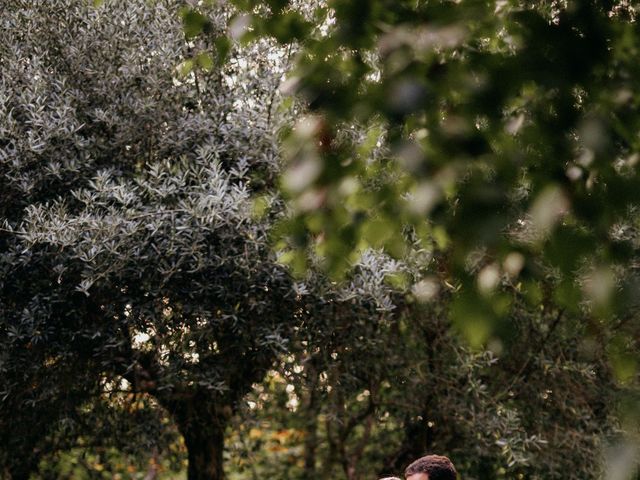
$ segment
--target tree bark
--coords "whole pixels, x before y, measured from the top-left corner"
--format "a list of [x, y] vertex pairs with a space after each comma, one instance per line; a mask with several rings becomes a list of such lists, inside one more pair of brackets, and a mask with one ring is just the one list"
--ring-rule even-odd
[[186, 429], [183, 433], [185, 443], [188, 453], [188, 480], [224, 480], [223, 460], [224, 438], [224, 429], [200, 428], [196, 425], [192, 428]]
[[308, 396], [305, 403], [305, 408], [307, 419], [305, 430], [306, 435], [304, 442], [304, 478], [312, 479], [317, 478], [316, 471], [316, 451], [319, 443], [318, 436], [318, 416], [320, 412], [320, 404], [318, 396], [318, 374], [312, 362], [309, 362], [308, 369], [311, 380], [308, 386]]
[[[10, 460], [10, 463], [6, 467], [5, 475], [8, 475], [8, 480], [28, 480], [32, 474], [38, 470], [38, 452], [32, 446], [31, 448], [17, 449], [13, 451], [14, 455]], [[2, 470], [0, 470], [0, 478], [5, 478]]]
[[184, 439], [188, 454], [188, 480], [224, 480], [223, 455], [225, 430], [229, 417], [230, 407], [215, 404], [210, 398], [204, 398], [197, 396], [174, 402], [170, 410]]
[[28, 480], [32, 471], [31, 467], [25, 467], [23, 468], [19, 467], [11, 468], [11, 466], [8, 470], [9, 478], [11, 480]]

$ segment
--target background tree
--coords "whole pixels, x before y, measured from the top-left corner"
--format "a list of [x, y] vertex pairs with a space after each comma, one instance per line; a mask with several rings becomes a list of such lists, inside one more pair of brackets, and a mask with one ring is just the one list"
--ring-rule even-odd
[[[83, 1], [39, 2], [13, 0], [3, 3], [0, 49], [3, 88], [0, 94], [0, 331], [1, 419], [3, 467], [13, 479], [26, 479], [45, 453], [49, 433], [61, 434], [60, 421], [80, 421], [76, 410], [110, 389], [151, 396], [170, 416], [184, 438], [189, 458], [188, 479], [223, 478], [222, 453], [225, 428], [239, 401], [264, 374], [296, 321], [297, 296], [285, 267], [278, 264], [266, 241], [271, 220], [254, 218], [252, 194], [270, 192], [277, 169], [274, 98], [281, 60], [266, 43], [241, 51], [233, 49], [224, 68], [215, 67], [216, 57], [201, 54], [207, 40], [185, 41], [178, 2], [106, 2], [97, 9]], [[229, 13], [223, 8], [208, 10], [207, 32], [214, 36]]]
[[[606, 446], [620, 433], [616, 402], [621, 390], [608, 363], [604, 337], [598, 342], [584, 342], [584, 321], [546, 304], [544, 309], [533, 309], [516, 294], [513, 321], [519, 341], [497, 352], [472, 350], [449, 329], [448, 314], [451, 292], [442, 292], [437, 301], [428, 305], [406, 305], [393, 313], [378, 310], [376, 323], [371, 321], [372, 312], [352, 313], [348, 324], [331, 315], [319, 330], [308, 330], [292, 356], [288, 356], [248, 398], [249, 406], [243, 410], [241, 431], [231, 444], [243, 479], [268, 475], [283, 478], [336, 478], [361, 479], [400, 473], [412, 460], [430, 451], [449, 454], [466, 478], [601, 478]], [[390, 263], [378, 260], [357, 271], [370, 280], [376, 274], [382, 278]], [[356, 280], [351, 291], [364, 295]]]

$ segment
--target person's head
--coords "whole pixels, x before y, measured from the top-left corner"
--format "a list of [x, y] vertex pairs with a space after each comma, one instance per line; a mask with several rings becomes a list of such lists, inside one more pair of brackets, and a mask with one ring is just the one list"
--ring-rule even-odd
[[449, 458], [437, 455], [429, 455], [420, 458], [411, 463], [405, 470], [405, 480], [456, 480], [457, 476], [456, 470]]
[[396, 477], [385, 477], [383, 478], [378, 479], [380, 480], [401, 480], [400, 478]]

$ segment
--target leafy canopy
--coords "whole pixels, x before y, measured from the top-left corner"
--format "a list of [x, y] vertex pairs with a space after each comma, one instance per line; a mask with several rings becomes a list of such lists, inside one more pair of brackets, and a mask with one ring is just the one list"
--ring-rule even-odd
[[587, 308], [596, 324], [602, 319], [622, 316], [632, 308], [637, 289], [633, 273], [637, 249], [638, 157], [638, 33], [635, 10], [628, 2], [580, 0], [546, 2], [461, 0], [439, 1], [334, 0], [310, 6], [288, 1], [260, 2], [241, 0], [233, 2], [247, 13], [230, 21], [232, 29], [243, 24], [245, 40], [267, 36], [299, 46], [296, 67], [282, 88], [299, 96], [307, 113], [285, 137], [285, 152], [291, 163], [281, 182], [295, 208], [283, 236], [291, 252], [286, 257], [293, 266], [303, 271], [310, 250], [324, 259], [328, 270], [339, 277], [367, 246], [381, 247], [399, 257], [417, 249], [440, 260], [426, 265], [437, 287], [460, 290], [450, 316], [476, 346], [496, 335], [508, 339], [509, 299], [496, 288], [504, 277], [518, 278], [517, 286], [535, 305], [546, 294], [558, 305], [574, 312]]

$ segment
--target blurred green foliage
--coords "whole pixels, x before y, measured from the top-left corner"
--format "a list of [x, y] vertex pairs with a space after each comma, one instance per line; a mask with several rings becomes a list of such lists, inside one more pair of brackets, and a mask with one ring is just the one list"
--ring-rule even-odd
[[469, 0], [451, 1], [330, 0], [326, 3], [240, 0], [233, 2], [242, 12], [246, 42], [265, 35], [297, 47], [297, 64], [282, 88], [296, 95], [305, 114], [284, 136], [284, 152], [290, 164], [281, 181], [294, 211], [282, 231], [284, 258], [298, 271], [303, 272], [309, 256], [321, 258], [329, 272], [339, 279], [366, 247], [380, 247], [400, 258], [418, 250], [441, 254], [441, 265], [427, 265], [437, 272], [439, 284], [451, 283], [462, 292], [451, 309], [452, 319], [475, 345], [485, 344], [493, 337], [510, 340], [500, 325], [507, 321], [512, 308], [498, 287], [506, 276], [517, 277], [532, 299], [551, 285], [554, 302], [566, 309], [588, 311], [595, 329], [601, 319], [619, 318], [634, 308], [638, 290], [634, 267], [637, 256], [638, 148], [638, 33], [635, 7], [628, 2], [580, 0], [546, 2]]

